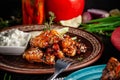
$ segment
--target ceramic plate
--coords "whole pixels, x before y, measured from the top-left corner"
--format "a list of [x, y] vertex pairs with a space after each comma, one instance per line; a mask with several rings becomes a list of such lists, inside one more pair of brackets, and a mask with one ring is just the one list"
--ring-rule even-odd
[[[72, 58], [70, 58], [77, 61], [67, 69], [64, 71], [69, 71], [79, 69], [89, 65], [93, 63], [99, 59], [103, 51], [103, 45], [99, 39], [99, 38], [92, 34], [83, 30], [75, 28], [71, 28], [70, 26], [68, 33], [66, 33], [73, 37], [75, 37], [75, 36], [83, 43], [87, 46], [87, 50], [86, 53], [82, 54]], [[54, 71], [54, 67], [52, 66], [47, 65], [40, 63], [30, 63], [23, 59], [22, 56], [8, 56], [0, 55], [0, 69], [4, 69], [5, 70], [19, 73], [34, 74], [40, 74], [53, 73]], [[44, 29], [44, 25], [22, 25], [18, 26], [14, 26], [8, 29], [15, 28], [17, 28], [23, 31], [28, 32], [36, 31], [40, 31]], [[63, 26], [54, 25], [52, 26], [50, 27], [52, 28], [63, 28]], [[78, 61], [79, 60], [75, 60], [79, 57], [82, 57], [82, 60]], [[5, 30], [7, 30], [6, 28]]]
[[98, 65], [85, 68], [82, 69], [74, 72], [66, 77], [64, 80], [100, 80], [101, 76], [102, 76], [102, 72], [106, 65], [104, 64], [102, 65]]

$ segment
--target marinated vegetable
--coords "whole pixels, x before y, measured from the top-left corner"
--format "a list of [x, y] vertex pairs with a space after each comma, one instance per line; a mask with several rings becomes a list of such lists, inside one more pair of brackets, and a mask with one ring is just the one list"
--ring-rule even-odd
[[44, 20], [45, 15], [43, 14], [45, 14], [44, 11], [44, 0], [22, 0], [22, 6], [23, 20], [23, 24], [42, 24]]

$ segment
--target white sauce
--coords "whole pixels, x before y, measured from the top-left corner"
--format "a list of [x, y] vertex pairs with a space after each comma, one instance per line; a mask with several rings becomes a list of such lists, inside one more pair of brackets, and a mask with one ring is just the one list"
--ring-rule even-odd
[[28, 36], [28, 34], [24, 32], [17, 29], [12, 29], [10, 30], [1, 32], [0, 35], [0, 46], [24, 46], [26, 43]]

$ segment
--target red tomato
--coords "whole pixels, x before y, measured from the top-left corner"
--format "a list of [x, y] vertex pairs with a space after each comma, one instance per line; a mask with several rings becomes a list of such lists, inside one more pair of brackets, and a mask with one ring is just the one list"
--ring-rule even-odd
[[81, 15], [83, 11], [84, 7], [84, 0], [45, 0], [45, 5], [46, 15], [48, 15], [48, 12], [51, 11], [55, 14], [56, 18], [55, 17], [55, 21], [66, 20], [76, 17], [79, 15]]

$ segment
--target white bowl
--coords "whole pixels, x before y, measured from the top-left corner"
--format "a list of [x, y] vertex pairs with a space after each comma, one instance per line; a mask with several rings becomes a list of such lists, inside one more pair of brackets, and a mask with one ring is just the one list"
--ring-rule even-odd
[[21, 46], [0, 46], [0, 54], [7, 55], [22, 55], [22, 54], [25, 50], [27, 47], [29, 41], [31, 37], [31, 34], [27, 33], [26, 32], [27, 36], [26, 34], [26, 40], [25, 45]]

